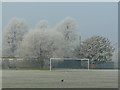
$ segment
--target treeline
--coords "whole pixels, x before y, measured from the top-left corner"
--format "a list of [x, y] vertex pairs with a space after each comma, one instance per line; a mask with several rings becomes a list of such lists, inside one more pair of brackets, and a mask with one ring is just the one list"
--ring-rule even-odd
[[109, 39], [105, 37], [101, 36], [93, 36], [83, 41], [81, 41], [80, 36], [78, 33], [78, 30], [77, 25], [74, 19], [70, 17], [68, 17], [64, 19], [58, 24], [53, 28], [52, 28], [47, 20], [42, 20], [36, 25], [34, 29], [30, 30], [28, 30], [28, 27], [24, 19], [18, 18], [12, 18], [8, 23], [5, 28], [3, 35], [3, 45], [2, 51], [3, 49], [2, 56], [5, 57], [16, 57], [33, 58], [37, 58], [38, 61], [41, 67], [42, 68], [45, 64], [45, 63], [49, 61], [49, 58], [89, 58], [91, 63], [96, 63], [94, 62], [98, 61], [102, 62], [109, 61], [113, 58], [112, 57], [114, 49]]

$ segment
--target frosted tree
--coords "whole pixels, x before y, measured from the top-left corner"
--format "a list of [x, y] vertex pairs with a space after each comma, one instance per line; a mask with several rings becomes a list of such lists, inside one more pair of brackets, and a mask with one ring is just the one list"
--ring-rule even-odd
[[40, 30], [42, 29], [37, 29], [29, 31], [29, 33], [27, 33], [21, 45], [21, 46], [20, 50], [21, 54], [22, 57], [33, 58], [37, 58], [39, 65], [40, 63], [40, 68], [43, 68], [46, 61], [47, 60], [52, 57], [53, 53], [57, 48], [58, 44], [57, 42], [61, 40], [58, 39], [60, 39], [59, 34], [58, 34], [54, 31], [50, 29]]
[[96, 63], [96, 61], [100, 62], [111, 61], [114, 49], [111, 44], [110, 40], [108, 38], [100, 36], [94, 36], [90, 38], [89, 38], [83, 42], [81, 43], [83, 44], [78, 45], [76, 49], [75, 50], [76, 57], [81, 58], [89, 58], [91, 63]]
[[2, 57], [2, 30], [0, 30], [0, 57]]
[[6, 57], [13, 57], [17, 56], [18, 52], [17, 54], [17, 49], [18, 49], [20, 44], [23, 39], [24, 35], [27, 31], [27, 27], [25, 21], [23, 19], [19, 18], [12, 18], [5, 28], [4, 34], [3, 37], [3, 56]]
[[57, 30], [60, 31], [63, 35], [65, 40], [68, 41], [74, 41], [76, 37], [75, 38], [77, 26], [74, 19], [70, 17], [68, 17], [66, 18], [60, 22], [57, 26]]
[[73, 57], [73, 52], [72, 54], [73, 50], [73, 49], [76, 44], [76, 40], [77, 34], [76, 35], [77, 26], [74, 19], [70, 17], [68, 17], [66, 18], [60, 22], [57, 26], [56, 30], [61, 33], [62, 33], [64, 41], [62, 45], [61, 46], [61, 53], [62, 53], [64, 58], [68, 58]]
[[49, 24], [47, 20], [42, 20], [36, 25], [36, 29], [43, 29], [43, 30], [47, 28], [50, 28]]

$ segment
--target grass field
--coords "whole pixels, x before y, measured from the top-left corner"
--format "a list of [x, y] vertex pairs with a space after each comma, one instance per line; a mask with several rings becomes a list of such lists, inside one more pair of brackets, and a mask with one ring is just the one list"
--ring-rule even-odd
[[[45, 70], [3, 70], [2, 73], [2, 87], [5, 88], [117, 88], [118, 86], [118, 71], [116, 70], [74, 70], [70, 71], [66, 70], [65, 71], [55, 70], [51, 71]], [[61, 82], [61, 79], [64, 79], [64, 82]]]

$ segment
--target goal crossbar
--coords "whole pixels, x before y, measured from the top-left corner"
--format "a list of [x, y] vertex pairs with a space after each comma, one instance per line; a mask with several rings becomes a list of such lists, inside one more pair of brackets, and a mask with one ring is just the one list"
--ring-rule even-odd
[[90, 64], [89, 66], [90, 62], [89, 59], [85, 58], [81, 59], [77, 58], [50, 58], [50, 72], [52, 69], [52, 62], [51, 61], [55, 59], [60, 60], [76, 60], [83, 61], [87, 60], [88, 64], [88, 67], [87, 65], [89, 71]]

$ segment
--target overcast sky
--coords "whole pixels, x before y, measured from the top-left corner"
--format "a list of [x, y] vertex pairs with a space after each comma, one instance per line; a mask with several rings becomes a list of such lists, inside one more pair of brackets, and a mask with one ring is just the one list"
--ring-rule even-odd
[[9, 2], [11, 3], [3, 3], [3, 23], [3, 27], [5, 27], [5, 26], [12, 17], [24, 18], [28, 24], [28, 26], [30, 29], [35, 27], [35, 26], [39, 21], [43, 19], [47, 19], [51, 25], [53, 27], [57, 25], [60, 21], [66, 17], [73, 17], [78, 25], [78, 29], [79, 33], [82, 37], [83, 40], [94, 35], [100, 35], [105, 36], [110, 39], [113, 43], [116, 43], [118, 39], [118, 10], [117, 12], [118, 8], [117, 3], [110, 2], [106, 3], [108, 2], [99, 3], [101, 2], [89, 2], [85, 3], [81, 2], [69, 3], [71, 2], [63, 3], [56, 3], [52, 2], [48, 3], [36, 2], [35, 3], [31, 2], [25, 3], [26, 2], [20, 3], [15, 3]]

